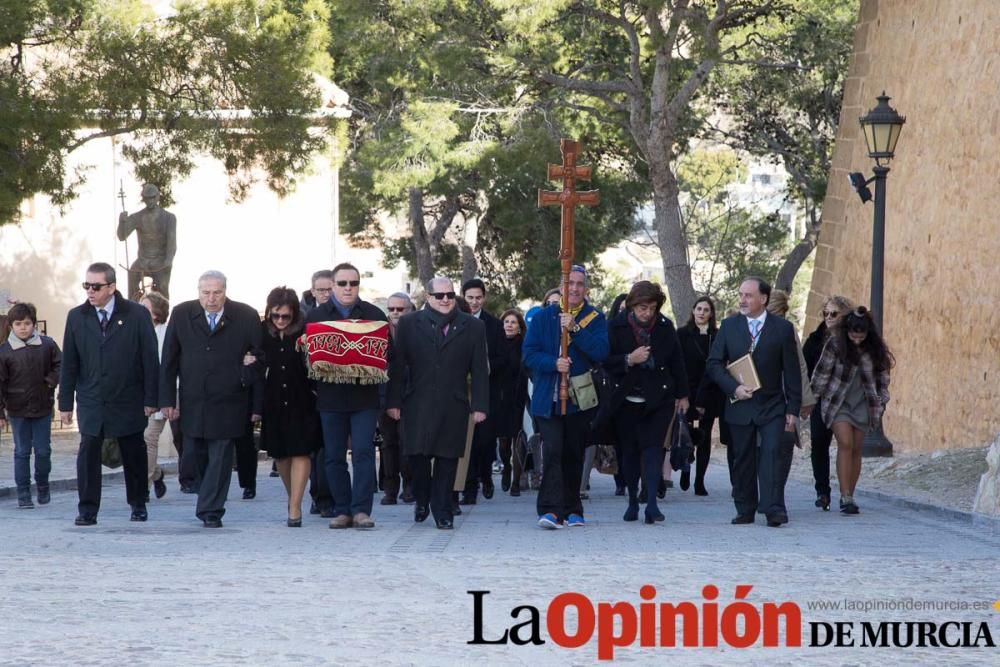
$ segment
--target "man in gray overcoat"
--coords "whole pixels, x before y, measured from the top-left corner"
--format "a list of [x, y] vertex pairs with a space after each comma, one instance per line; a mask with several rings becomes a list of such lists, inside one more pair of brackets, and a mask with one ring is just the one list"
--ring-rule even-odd
[[458, 460], [464, 453], [470, 412], [477, 424], [486, 420], [489, 403], [489, 374], [485, 328], [482, 322], [457, 308], [454, 286], [449, 278], [434, 278], [426, 285], [427, 304], [423, 310], [402, 317], [396, 327], [395, 355], [390, 371], [387, 406], [388, 416], [401, 421], [403, 452], [408, 458], [413, 478], [413, 490], [416, 500], [414, 520], [421, 523], [432, 512], [438, 529], [453, 528], [452, 495]]

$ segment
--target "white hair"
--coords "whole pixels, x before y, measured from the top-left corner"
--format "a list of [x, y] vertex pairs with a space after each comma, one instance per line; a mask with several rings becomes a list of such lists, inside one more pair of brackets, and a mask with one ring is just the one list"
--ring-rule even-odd
[[434, 283], [440, 281], [448, 281], [451, 285], [454, 290], [454, 282], [451, 278], [444, 276], [435, 276], [428, 281], [425, 286], [425, 291], [429, 293], [434, 292]]
[[387, 300], [395, 298], [403, 300], [406, 302], [409, 309], [412, 310], [414, 309], [414, 305], [411, 298], [407, 293], [403, 292], [397, 292], [390, 295]]
[[198, 285], [207, 280], [220, 280], [224, 289], [227, 287], [227, 280], [225, 274], [217, 270], [207, 270], [198, 279]]

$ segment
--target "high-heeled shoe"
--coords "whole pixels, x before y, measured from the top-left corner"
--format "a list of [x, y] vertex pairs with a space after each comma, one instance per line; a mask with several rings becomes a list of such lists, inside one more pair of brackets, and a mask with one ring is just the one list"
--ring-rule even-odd
[[294, 519], [290, 517], [287, 520], [287, 527], [302, 527], [302, 519], [301, 517]]

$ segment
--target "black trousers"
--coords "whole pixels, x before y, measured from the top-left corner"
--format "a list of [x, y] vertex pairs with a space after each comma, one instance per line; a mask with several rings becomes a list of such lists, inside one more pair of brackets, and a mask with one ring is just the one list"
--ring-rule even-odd
[[663, 457], [665, 452], [663, 445], [671, 417], [672, 405], [666, 405], [652, 414], [644, 414], [645, 404], [625, 402], [615, 417], [616, 436], [622, 452], [621, 468], [628, 494], [630, 504], [638, 502], [638, 491], [640, 475], [647, 492], [647, 509], [650, 513], [657, 511], [657, 492], [662, 476]]
[[714, 416], [708, 417], [700, 417], [698, 420], [699, 429], [702, 433], [702, 437], [696, 445], [695, 478], [695, 485], [704, 485], [704, 479], [710, 459], [712, 443], [712, 432], [716, 420]]
[[476, 425], [474, 431], [470, 451], [469, 465], [464, 493], [475, 497], [482, 482], [492, 477], [492, 466], [496, 456], [496, 440], [491, 420], [487, 418], [486, 420]]
[[180, 420], [169, 420], [174, 446], [178, 453], [178, 483], [183, 488], [189, 488], [194, 486], [196, 475], [195, 463], [193, 455], [185, 457], [184, 452], [184, 440], [182, 431], [180, 425]]
[[551, 512], [559, 519], [564, 519], [570, 514], [584, 515], [580, 495], [584, 451], [588, 443], [591, 423], [596, 409], [573, 413], [563, 416], [557, 413], [558, 408], [554, 406], [553, 417], [537, 419], [542, 440], [544, 468], [536, 505], [538, 516]]
[[234, 445], [234, 439], [206, 439], [185, 436], [185, 449], [193, 454], [196, 470], [196, 482], [198, 493], [196, 516], [204, 521], [210, 519], [221, 519], [225, 512], [225, 504], [231, 483]]
[[236, 462], [239, 484], [241, 488], [256, 490], [256, 484], [258, 461], [258, 454], [254, 441], [252, 424], [242, 437], [235, 440]]
[[[103, 432], [96, 435], [81, 434], [81, 441], [77, 459], [78, 509], [81, 516], [97, 516], [100, 507], [102, 492], [102, 471], [101, 454], [104, 438]], [[145, 497], [147, 489], [147, 467], [145, 443], [143, 437], [143, 430], [136, 433], [117, 437], [123, 463], [127, 501], [130, 506], [145, 506]]]
[[433, 457], [422, 455], [409, 455], [408, 459], [413, 478], [412, 482], [416, 505], [422, 507], [430, 506], [431, 511], [436, 521], [453, 518], [452, 505], [452, 497], [458, 462], [457, 458]]
[[732, 440], [733, 458], [733, 499], [739, 515], [750, 515], [758, 511], [768, 516], [787, 513], [784, 496], [784, 489], [790, 467], [793, 445], [781, 443], [785, 420], [783, 414], [763, 424], [738, 425], [729, 423]]
[[830, 447], [834, 433], [823, 422], [819, 405], [817, 404], [810, 415], [811, 451], [810, 455], [817, 495], [824, 495], [829, 496], [831, 492], [830, 479]]
[[328, 510], [332, 511], [333, 505], [333, 499], [327, 478], [325, 459], [325, 448], [320, 448], [310, 454], [311, 464], [309, 493], [313, 501], [321, 512]]
[[380, 454], [380, 485], [386, 496], [394, 498], [398, 496], [400, 491], [400, 479], [407, 486], [411, 485], [412, 476], [407, 459], [401, 455], [401, 436], [399, 426], [399, 421], [393, 419], [383, 412], [378, 419], [379, 430], [382, 435], [382, 442]]

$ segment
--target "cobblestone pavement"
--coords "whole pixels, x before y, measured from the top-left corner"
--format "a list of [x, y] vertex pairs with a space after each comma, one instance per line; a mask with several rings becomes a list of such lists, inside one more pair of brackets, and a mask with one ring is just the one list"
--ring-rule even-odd
[[[323, 665], [595, 664], [596, 639], [575, 650], [555, 645], [546, 628], [546, 607], [558, 593], [578, 590], [593, 600], [640, 602], [638, 590], [645, 584], [656, 586], [656, 602], [703, 602], [702, 586], [718, 585], [720, 611], [733, 600], [737, 584], [753, 585], [747, 600], [759, 609], [766, 602], [794, 601], [802, 608], [803, 644], [809, 645], [809, 621], [987, 621], [994, 640], [1000, 642], [1000, 611], [814, 611], [807, 604], [816, 600], [990, 602], [1000, 598], [1000, 523], [965, 523], [879, 501], [864, 500], [861, 515], [850, 517], [815, 510], [810, 486], [793, 480], [787, 489], [791, 523], [779, 529], [729, 525], [733, 512], [725, 469], [711, 466], [706, 499], [671, 488], [663, 508], [668, 521], [654, 526], [622, 523], [623, 499], [614, 496], [611, 478], [594, 473], [586, 528], [544, 531], [534, 526], [534, 493], [482, 501], [457, 518], [455, 531], [438, 531], [431, 522], [413, 524], [411, 506], [375, 507], [375, 531], [329, 531], [326, 520], [306, 514], [303, 529], [286, 528], [284, 490], [261, 463], [257, 500], [242, 502], [234, 476], [224, 529], [206, 531], [194, 517], [194, 497], [178, 493], [176, 478], [168, 478], [169, 494], [151, 504], [148, 524], [129, 523], [122, 482], [107, 483], [97, 527], [74, 528], [76, 493], [59, 492], [48, 506], [18, 511], [12, 498], [0, 503], [0, 665]], [[758, 664], [777, 665], [1000, 664], [998, 648], [763, 648], [638, 648], [617, 649], [617, 661], [632, 664]], [[541, 645], [467, 645], [473, 634], [473, 602], [468, 590], [491, 590], [483, 605], [484, 638], [494, 638], [528, 615], [510, 618], [513, 607], [530, 604], [541, 609]]]

